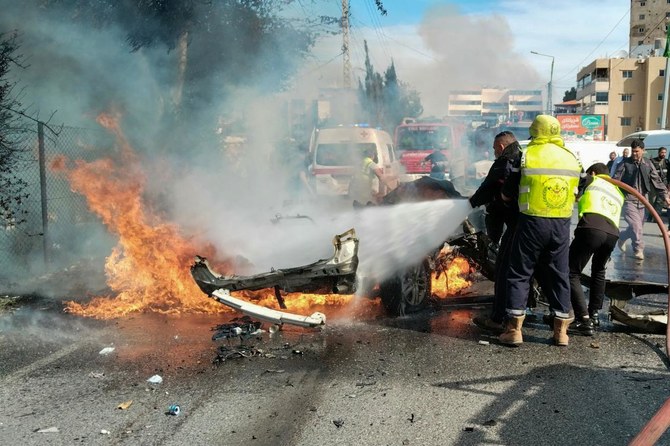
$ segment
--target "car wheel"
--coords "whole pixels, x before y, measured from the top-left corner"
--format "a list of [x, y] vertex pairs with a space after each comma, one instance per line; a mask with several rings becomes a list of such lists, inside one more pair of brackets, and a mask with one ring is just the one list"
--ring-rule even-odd
[[420, 311], [426, 307], [429, 301], [431, 294], [431, 273], [427, 260], [413, 267], [408, 268], [402, 272], [381, 283], [379, 291], [382, 303], [386, 311], [391, 315], [400, 316]]

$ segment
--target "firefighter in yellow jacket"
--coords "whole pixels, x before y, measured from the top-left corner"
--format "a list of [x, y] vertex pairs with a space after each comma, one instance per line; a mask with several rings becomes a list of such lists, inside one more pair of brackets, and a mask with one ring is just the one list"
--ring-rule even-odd
[[523, 343], [522, 330], [531, 277], [534, 273], [548, 300], [555, 317], [553, 324], [555, 344], [561, 346], [568, 345], [567, 327], [572, 320], [570, 316], [571, 310], [568, 259], [568, 249], [570, 242], [570, 225], [573, 208], [582, 176], [582, 168], [576, 156], [565, 146], [560, 134], [560, 124], [556, 118], [548, 115], [538, 115], [529, 128], [531, 140], [516, 167], [503, 186], [502, 195], [504, 201], [518, 200], [520, 215], [510, 254], [510, 264], [507, 276], [507, 317], [504, 326], [505, 330], [499, 337], [501, 343], [514, 346]]
[[[625, 196], [618, 187], [606, 181], [609, 171], [604, 163], [596, 163], [586, 170], [587, 178], [586, 187], [578, 203], [579, 219], [569, 251], [569, 275], [571, 291], [571, 301], [574, 312], [575, 320], [568, 328], [568, 333], [589, 336], [594, 335], [594, 327], [599, 326], [598, 312], [602, 307], [604, 298], [606, 269], [610, 256], [619, 238], [619, 224]], [[591, 261], [591, 277], [589, 287], [589, 301], [587, 306], [581, 283], [581, 272]]]
[[373, 146], [364, 150], [361, 154], [362, 158], [357, 167], [351, 179], [349, 187], [349, 198], [362, 205], [365, 205], [371, 202], [376, 203], [390, 188], [385, 179], [381, 168], [378, 164], [376, 148]]

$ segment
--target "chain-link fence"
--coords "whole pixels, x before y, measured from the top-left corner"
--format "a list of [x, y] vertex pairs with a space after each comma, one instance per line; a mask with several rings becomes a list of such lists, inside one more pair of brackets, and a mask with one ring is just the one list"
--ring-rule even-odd
[[[107, 150], [113, 143], [110, 135], [102, 130], [71, 127], [58, 128], [56, 134], [47, 126], [36, 124], [36, 132], [27, 138], [25, 142], [30, 151], [27, 161], [20, 164], [13, 173], [27, 183], [20, 205], [20, 217], [14, 225], [9, 225], [0, 232], [0, 278], [20, 277], [29, 274], [39, 274], [76, 261], [92, 234], [101, 230], [101, 225], [97, 217], [89, 212], [84, 197], [72, 191], [65, 175], [52, 170], [50, 165], [59, 155], [71, 160], [91, 160], [101, 158], [103, 150]], [[44, 166], [40, 170], [41, 160]]]

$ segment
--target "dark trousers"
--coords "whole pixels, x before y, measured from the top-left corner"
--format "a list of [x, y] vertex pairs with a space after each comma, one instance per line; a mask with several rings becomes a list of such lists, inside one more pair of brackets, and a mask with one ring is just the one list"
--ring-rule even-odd
[[487, 234], [490, 240], [496, 244], [500, 244], [501, 249], [503, 242], [501, 238], [503, 235], [503, 231], [505, 224], [505, 216], [494, 210], [489, 206], [485, 215], [485, 223]]
[[531, 276], [537, 271], [542, 273], [536, 275], [538, 282], [549, 301], [550, 306], [558, 318], [568, 318], [571, 311], [568, 257], [570, 237], [570, 218], [551, 218], [537, 217], [520, 214], [518, 224], [513, 240], [510, 255], [510, 263], [507, 275], [507, 314], [514, 316], [524, 315], [531, 283]]
[[496, 322], [502, 322], [506, 314], [507, 300], [507, 272], [509, 268], [510, 260], [510, 253], [516, 225], [512, 227], [506, 227], [501, 239], [498, 253], [496, 258], [494, 284], [494, 294], [493, 307], [491, 315], [491, 319]]
[[[576, 318], [583, 317], [602, 308], [605, 290], [605, 280], [607, 263], [619, 237], [596, 229], [586, 228], [578, 228], [574, 232], [575, 236], [570, 246], [569, 253], [569, 274], [571, 294], [571, 302]], [[586, 266], [591, 258], [591, 278], [589, 290], [589, 301], [587, 309], [585, 297], [580, 279], [581, 273]]]

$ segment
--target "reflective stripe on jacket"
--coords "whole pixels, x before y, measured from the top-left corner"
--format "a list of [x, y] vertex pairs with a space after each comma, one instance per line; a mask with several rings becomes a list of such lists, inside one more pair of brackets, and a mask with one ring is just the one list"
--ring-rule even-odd
[[581, 166], [575, 155], [566, 148], [550, 143], [530, 144], [521, 157], [521, 176], [519, 190], [519, 208], [522, 213], [533, 216], [553, 218], [567, 218], [571, 217], [581, 173]]
[[625, 199], [624, 195], [618, 187], [601, 178], [607, 175], [598, 175], [593, 178], [593, 182], [586, 188], [578, 203], [578, 211], [580, 219], [584, 213], [593, 213], [601, 215], [609, 220], [618, 228], [623, 204]]

